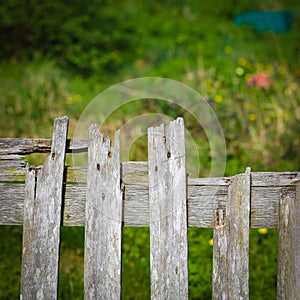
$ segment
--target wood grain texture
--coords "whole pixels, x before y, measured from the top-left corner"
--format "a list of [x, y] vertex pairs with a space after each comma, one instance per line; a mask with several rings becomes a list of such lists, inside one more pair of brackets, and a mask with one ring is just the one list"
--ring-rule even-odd
[[221, 205], [217, 205], [214, 211], [214, 225], [213, 242], [214, 240], [213, 249], [213, 259], [212, 282], [212, 299], [219, 300], [225, 300], [229, 299], [228, 296], [228, 248], [228, 236], [226, 210], [225, 206]]
[[151, 299], [188, 299], [188, 281], [187, 258], [187, 218], [186, 199], [187, 195], [186, 188], [185, 147], [183, 119], [179, 118], [168, 125], [148, 129], [149, 182], [150, 236], [150, 254], [151, 276]]
[[20, 299], [57, 299], [58, 277], [59, 255], [60, 232], [63, 178], [68, 121], [69, 120], [65, 117], [55, 119], [54, 125], [52, 146], [50, 155], [46, 160], [42, 169], [38, 171], [37, 180], [35, 177], [35, 170], [31, 171], [27, 171], [27, 178], [25, 188], [25, 200], [24, 211], [23, 234], [22, 270], [21, 293]]
[[[19, 138], [0, 138], [0, 156], [5, 155], [9, 156], [14, 155], [25, 155], [35, 153], [47, 153], [51, 152], [52, 143], [52, 139], [41, 139]], [[66, 144], [66, 152], [71, 152], [76, 153], [83, 152], [87, 152], [88, 146], [88, 141], [84, 139], [67, 139]]]
[[26, 162], [23, 160], [0, 160], [0, 182], [25, 182], [26, 170]]
[[296, 193], [288, 190], [282, 193], [280, 201], [279, 214], [278, 237], [278, 267], [277, 290], [277, 299], [298, 299], [300, 292], [300, 186], [298, 186], [296, 192]]
[[228, 299], [249, 299], [249, 248], [250, 206], [250, 168], [247, 168], [245, 174], [236, 175], [232, 183], [229, 187], [227, 209], [227, 225], [225, 228], [228, 232], [227, 266], [228, 276], [227, 280], [228, 284], [227, 286], [228, 290]]
[[0, 225], [23, 225], [23, 214], [25, 194], [25, 184], [21, 184], [17, 183], [14, 184], [0, 183]]
[[85, 299], [120, 299], [121, 295], [121, 240], [122, 218], [122, 193], [120, 187], [120, 151], [119, 130], [115, 136], [114, 147], [111, 147], [109, 138], [103, 134], [99, 132], [97, 125], [91, 125], [89, 129], [88, 173], [87, 175], [86, 206], [85, 239], [84, 278]]
[[[215, 193], [216, 187], [206, 186], [192, 186], [188, 185], [188, 199], [187, 203], [188, 213], [188, 227], [213, 228], [214, 220], [214, 207], [219, 204], [226, 205], [227, 199], [228, 187], [223, 191], [221, 186], [219, 192]], [[295, 187], [291, 188], [285, 187], [253, 187], [251, 193], [251, 209], [250, 224], [251, 228], [277, 228], [278, 224], [278, 209], [280, 196], [282, 192], [289, 189], [295, 193]], [[124, 203], [123, 226], [149, 226], [149, 197], [148, 186], [144, 185], [124, 185]], [[15, 183], [0, 183], [0, 225], [22, 225], [23, 221], [23, 210], [25, 190], [25, 184]], [[85, 222], [85, 202], [86, 184], [68, 184], [64, 185], [63, 198], [64, 203], [63, 220], [62, 226], [84, 226]]]

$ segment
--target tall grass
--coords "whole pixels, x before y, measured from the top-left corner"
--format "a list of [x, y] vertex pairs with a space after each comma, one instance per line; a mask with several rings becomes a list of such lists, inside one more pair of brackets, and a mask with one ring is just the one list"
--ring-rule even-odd
[[1, 65], [0, 74], [1, 81], [0, 90], [0, 95], [1, 101], [0, 112], [1, 116], [0, 121], [0, 130], [1, 136], [12, 137], [25, 137], [23, 136], [40, 137], [43, 135], [50, 135], [54, 117], [66, 114], [66, 105], [68, 97], [70, 97], [70, 92], [68, 88], [68, 76], [52, 61], [42, 61], [27, 63], [12, 60], [8, 63]]

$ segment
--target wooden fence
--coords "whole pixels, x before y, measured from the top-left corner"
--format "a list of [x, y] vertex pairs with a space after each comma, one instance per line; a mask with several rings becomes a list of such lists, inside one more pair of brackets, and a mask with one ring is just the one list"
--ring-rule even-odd
[[[23, 237], [21, 299], [57, 299], [60, 231], [60, 226], [85, 226], [84, 291], [85, 299], [121, 299], [121, 226], [150, 226], [151, 299], [188, 299], [187, 227], [214, 228], [212, 294], [214, 299], [249, 299], [249, 227], [278, 228], [278, 270], [277, 291], [278, 299], [300, 299], [300, 172], [272, 173], [252, 173], [248, 167], [246, 173], [224, 178], [187, 178], [185, 164], [184, 125], [181, 117], [167, 125], [148, 129], [148, 162], [120, 162], [119, 132], [116, 132], [114, 144], [92, 124], [89, 129], [89, 140], [67, 140], [68, 119], [63, 117], [55, 120], [52, 141], [47, 139], [0, 139], [0, 225], [23, 224]], [[77, 153], [88, 151], [88, 168], [65, 167], [65, 156], [67, 152]], [[51, 152], [42, 167], [27, 166], [23, 156], [35, 152]]]

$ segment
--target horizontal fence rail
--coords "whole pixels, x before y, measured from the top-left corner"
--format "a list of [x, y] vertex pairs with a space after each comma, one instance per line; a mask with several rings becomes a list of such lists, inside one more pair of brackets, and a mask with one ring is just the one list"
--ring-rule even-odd
[[[30, 139], [0, 138], [0, 225], [23, 225], [23, 244], [21, 298], [26, 299], [49, 297], [54, 300], [57, 296], [60, 226], [85, 226], [85, 248], [84, 277], [85, 299], [121, 299], [121, 260], [122, 226], [150, 226], [151, 299], [188, 299], [187, 236], [187, 227], [214, 228], [213, 270], [212, 285], [214, 299], [249, 299], [249, 228], [278, 228], [278, 278], [277, 287], [278, 299], [297, 299], [300, 291], [300, 172], [252, 172], [248, 167], [245, 173], [229, 177], [211, 178], [189, 178], [185, 168], [184, 124], [181, 118], [160, 127], [148, 128], [148, 162], [120, 162], [119, 132], [117, 132], [113, 146], [108, 137], [100, 133], [96, 125], [90, 125], [89, 140], [67, 139], [68, 121], [67, 117], [55, 119], [52, 139]], [[87, 167], [73, 167], [64, 165], [67, 152], [76, 155], [86, 151], [88, 155]], [[25, 156], [33, 153], [48, 153], [44, 166], [29, 166]]]
[[[290, 193], [295, 194], [295, 187], [299, 181], [299, 172], [251, 172], [251, 217], [250, 227], [255, 228], [276, 228], [278, 224], [278, 210], [280, 199], [283, 193]], [[212, 228], [214, 223], [213, 209], [217, 205], [226, 205], [228, 194], [228, 189], [235, 176], [219, 178], [187, 178], [187, 187], [188, 225], [194, 227]], [[124, 187], [124, 203], [123, 226], [149, 226], [149, 201], [148, 166], [147, 162], [121, 162], [121, 180]], [[23, 221], [23, 211], [25, 192], [26, 162], [18, 160], [14, 161], [2, 160], [0, 172], [0, 199], [1, 203], [0, 214], [0, 225], [21, 225]], [[85, 202], [87, 169], [80, 167], [65, 167], [65, 181], [63, 193], [64, 205], [63, 226], [84, 226], [85, 218]], [[37, 171], [42, 167], [30, 167]]]

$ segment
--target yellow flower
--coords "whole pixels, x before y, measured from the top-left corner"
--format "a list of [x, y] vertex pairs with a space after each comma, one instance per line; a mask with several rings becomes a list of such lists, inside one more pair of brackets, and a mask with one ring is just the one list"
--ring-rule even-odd
[[237, 75], [239, 76], [243, 76], [245, 72], [244, 70], [245, 69], [241, 67], [237, 67], [236, 70], [235, 69]]
[[81, 101], [82, 100], [82, 96], [80, 94], [76, 94], [74, 98], [75, 98], [75, 101]]
[[258, 231], [260, 234], [267, 234], [268, 230], [267, 228], [259, 228]]
[[213, 238], [211, 238], [210, 240], [209, 238], [208, 244], [211, 246], [213, 246], [214, 242]]
[[256, 119], [256, 114], [252, 113], [251, 114], [250, 113], [248, 117], [250, 121], [255, 121]]
[[267, 72], [271, 73], [274, 69], [273, 65], [272, 64], [268, 64], [265, 66], [266, 72]]
[[284, 77], [285, 76], [287, 75], [287, 69], [286, 65], [283, 65], [283, 64], [279, 66], [278, 71], [279, 74]]
[[66, 99], [68, 105], [69, 104], [73, 104], [74, 102], [74, 98], [70, 97], [69, 97]]
[[231, 46], [227, 46], [224, 48], [224, 52], [227, 54], [233, 53], [232, 52], [232, 47]]
[[223, 101], [223, 97], [221, 95], [217, 94], [214, 98], [215, 102], [217, 103], [221, 103]]
[[248, 74], [245, 75], [245, 79], [248, 81], [252, 79], [253, 75], [248, 73]]
[[238, 63], [240, 66], [245, 67], [247, 66], [248, 62], [245, 58], [241, 57], [240, 59], [239, 57]]
[[205, 81], [205, 85], [207, 93], [211, 93], [213, 90], [212, 81], [210, 79], [206, 79]]
[[265, 117], [263, 121], [265, 125], [266, 124], [271, 124], [272, 121], [270, 117]]

